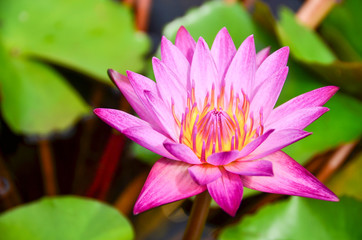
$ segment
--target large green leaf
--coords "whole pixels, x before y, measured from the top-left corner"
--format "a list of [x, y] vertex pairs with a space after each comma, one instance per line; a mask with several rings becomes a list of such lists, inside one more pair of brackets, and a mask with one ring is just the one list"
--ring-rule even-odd
[[[362, 34], [362, 19], [361, 17], [362, 1], [358, 0], [347, 0], [349, 1], [344, 1], [340, 4], [336, 5], [332, 11], [328, 15], [322, 24], [321, 29], [322, 34], [328, 42], [333, 44], [334, 46], [342, 43], [347, 47], [339, 46], [345, 51], [354, 49], [354, 57], [357, 58], [358, 53], [358, 60], [362, 61], [362, 46], [361, 42]], [[332, 30], [332, 35], [329, 35]]]
[[[281, 18], [277, 27], [278, 37], [282, 44], [290, 46], [291, 53], [296, 59], [320, 75], [326, 81], [339, 86], [357, 97], [362, 99], [361, 93], [362, 91], [362, 62], [356, 62], [348, 63], [337, 61], [336, 57], [319, 36], [316, 32], [301, 25], [297, 21], [294, 14], [290, 10], [283, 8], [280, 12], [280, 16]], [[349, 56], [353, 54], [348, 46], [345, 48], [341, 47], [348, 50], [337, 50], [340, 51], [348, 52]]]
[[237, 48], [249, 35], [254, 34], [255, 36], [256, 48], [258, 50], [271, 45], [275, 47], [276, 43], [273, 38], [271, 38], [262, 31], [253, 21], [249, 13], [243, 8], [241, 4], [228, 4], [222, 1], [211, 1], [201, 6], [201, 7], [192, 9], [183, 17], [177, 19], [167, 25], [164, 30], [164, 35], [172, 41], [174, 41], [177, 31], [181, 25], [185, 26], [186, 28], [194, 38], [196, 41], [201, 35], [210, 46], [210, 47], [216, 35], [221, 28], [226, 27], [234, 42]]
[[48, 240], [52, 239], [67, 240], [128, 240], [133, 239], [133, 231], [131, 226], [127, 219], [116, 210], [102, 203], [92, 200], [66, 196], [68, 197], [44, 198], [39, 201], [6, 212], [0, 216], [0, 235], [2, 240]]
[[336, 60], [336, 58], [318, 35], [314, 31], [307, 28], [299, 24], [296, 19], [294, 14], [290, 10], [286, 8], [282, 8], [280, 12], [280, 20], [277, 26], [277, 31], [279, 35], [279, 38], [282, 44], [290, 47], [292, 54], [297, 58], [303, 61], [310, 62], [315, 62], [329, 64]]
[[64, 130], [85, 114], [89, 112], [87, 105], [78, 94], [58, 73], [48, 66], [38, 62], [24, 59], [20, 57], [11, 58], [4, 50], [0, 48], [0, 78], [1, 94], [2, 98], [1, 103], [1, 109], [4, 119], [14, 132], [26, 134], [38, 134], [43, 135], [51, 132]]
[[83, 72], [96, 78], [109, 82], [106, 71], [109, 67], [123, 72], [127, 70], [139, 71], [143, 66], [142, 56], [148, 50], [149, 42], [145, 35], [135, 32], [130, 9], [120, 4], [110, 0], [49, 0], [45, 1], [11, 0], [1, 0], [0, 5], [0, 19], [1, 23], [0, 32], [4, 39], [6, 48], [21, 55], [40, 57]]
[[265, 207], [254, 215], [245, 217], [242, 222], [223, 231], [219, 239], [224, 240], [235, 240], [239, 239], [248, 240], [274, 240], [278, 239], [299, 240], [303, 240], [307, 239], [314, 240], [329, 240], [333, 239], [354, 240], [362, 239], [362, 228], [360, 227], [361, 221], [362, 203], [352, 198], [343, 197], [339, 203], [296, 197], [292, 197], [291, 199], [271, 205]]

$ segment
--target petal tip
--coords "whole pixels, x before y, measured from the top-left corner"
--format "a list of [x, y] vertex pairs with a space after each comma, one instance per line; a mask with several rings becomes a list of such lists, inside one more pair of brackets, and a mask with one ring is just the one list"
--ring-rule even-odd
[[103, 113], [105, 109], [103, 108], [97, 108], [93, 110], [93, 113], [97, 115], [98, 117], [102, 117], [103, 114], [101, 113]]
[[332, 94], [334, 95], [340, 88], [341, 87], [335, 86], [327, 86], [327, 87], [331, 93]]
[[254, 34], [252, 34], [248, 36], [244, 41], [250, 41], [254, 42]]
[[205, 48], [209, 49], [208, 46], [208, 45], [204, 39], [204, 38], [200, 36], [198, 39], [197, 45], [198, 44], [202, 44], [202, 46], [207, 47]]
[[107, 69], [107, 73], [108, 75], [112, 80], [113, 76], [114, 75], [117, 73], [115, 70], [111, 69]]
[[152, 64], [158, 64], [162, 61], [156, 57], [152, 57]]
[[332, 195], [330, 199], [332, 199], [329, 201], [337, 202], [341, 201], [340, 200], [334, 193], [333, 196]]
[[163, 50], [164, 51], [167, 47], [166, 46], [170, 44], [172, 44], [170, 40], [168, 39], [166, 38], [168, 37], [162, 36], [161, 39], [161, 55]]
[[136, 215], [137, 215], [145, 211], [147, 209], [143, 209], [140, 205], [139, 207], [139, 202], [138, 199], [134, 206], [133, 210], [133, 214]]
[[131, 78], [135, 73], [129, 70], [127, 70], [126, 73], [129, 78]]
[[238, 207], [236, 208], [222, 208], [224, 211], [232, 217], [235, 217], [236, 213], [237, 213]]
[[188, 32], [186, 28], [185, 28], [182, 24], [179, 28], [177, 33], [184, 31], [184, 32]]

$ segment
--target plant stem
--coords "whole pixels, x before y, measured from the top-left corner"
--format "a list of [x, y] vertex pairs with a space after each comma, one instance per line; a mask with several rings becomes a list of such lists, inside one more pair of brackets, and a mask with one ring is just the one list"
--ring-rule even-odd
[[[87, 163], [87, 159], [93, 134], [94, 134], [95, 128], [97, 121], [97, 117], [93, 117], [85, 121], [84, 125], [84, 129], [82, 130], [82, 134], [80, 138], [79, 154], [76, 163], [73, 184], [72, 189], [73, 187], [73, 193], [76, 194], [83, 195], [87, 184], [89, 179], [83, 176], [87, 176], [86, 168], [88, 168]], [[93, 84], [93, 90], [90, 102], [91, 107], [100, 107], [104, 94], [104, 87], [99, 84]]]
[[114, 176], [122, 153], [124, 148], [125, 141], [125, 137], [114, 130], [111, 134], [101, 159], [99, 163], [95, 177], [93, 182], [91, 186], [88, 190], [86, 194], [88, 197], [92, 197], [101, 200], [105, 200], [106, 197]]
[[327, 181], [342, 165], [347, 159], [348, 157], [357, 145], [359, 141], [355, 141], [350, 143], [344, 144], [337, 148], [337, 149], [330, 158], [329, 160], [322, 170], [318, 173], [317, 178], [322, 182], [327, 182]]
[[135, 2], [137, 3], [135, 7], [136, 9], [136, 26], [137, 30], [142, 32], [146, 32], [148, 28], [149, 22], [150, 13], [152, 4], [152, 0], [139, 0]]
[[119, 195], [114, 203], [115, 208], [116, 208], [125, 215], [129, 215], [130, 214], [139, 194], [146, 180], [148, 175], [148, 171], [147, 171], [140, 173], [126, 188], [120, 195]]
[[57, 187], [55, 173], [53, 158], [52, 152], [51, 151], [51, 147], [48, 140], [44, 139], [39, 141], [39, 145], [40, 157], [43, 175], [43, 178], [45, 190], [46, 195], [51, 196], [56, 195], [57, 193]]
[[315, 29], [322, 21], [337, 2], [340, 2], [337, 0], [307, 0], [301, 7], [298, 11], [296, 15], [296, 16], [300, 23], [307, 27], [311, 29]]
[[210, 203], [211, 201], [211, 197], [208, 192], [209, 191], [204, 191], [204, 192], [197, 195], [194, 201], [191, 212], [185, 232], [183, 238], [183, 240], [199, 240], [201, 237], [205, 224], [208, 215]]

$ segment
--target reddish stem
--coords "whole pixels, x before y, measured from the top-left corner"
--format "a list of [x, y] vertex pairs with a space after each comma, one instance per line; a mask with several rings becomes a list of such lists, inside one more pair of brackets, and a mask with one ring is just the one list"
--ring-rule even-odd
[[88, 190], [86, 195], [90, 197], [99, 198], [97, 199], [103, 200], [105, 199], [113, 179], [119, 161], [124, 148], [125, 140], [124, 136], [114, 131], [113, 130], [109, 139], [104, 152], [101, 159], [93, 182], [91, 186]]
[[136, 26], [137, 30], [144, 32], [146, 32], [148, 28], [149, 23], [149, 19], [152, 2], [152, 0], [138, 0], [136, 6], [135, 5], [136, 11]]
[[45, 194], [49, 196], [53, 196], [57, 194], [57, 185], [53, 156], [50, 144], [48, 140], [44, 139], [39, 141], [39, 150], [42, 169], [44, 186], [45, 190]]
[[[92, 137], [96, 124], [97, 118], [94, 117], [89, 119], [85, 122], [80, 141], [79, 154], [76, 162], [74, 178], [73, 183], [73, 192], [77, 194], [84, 194], [85, 185], [88, 183], [84, 177], [86, 174], [85, 169], [87, 169], [87, 157], [89, 153], [89, 148]], [[100, 106], [104, 93], [104, 88], [98, 84], [93, 84], [93, 89], [90, 106], [95, 107]]]
[[330, 177], [334, 174], [347, 159], [348, 157], [356, 146], [358, 142], [359, 141], [355, 141], [355, 142], [344, 144], [339, 147], [333, 154], [320, 172], [318, 173], [317, 178], [322, 182], [327, 182]]
[[209, 195], [208, 191], [204, 191], [204, 192], [197, 195], [194, 201], [189, 219], [187, 225], [183, 238], [183, 240], [198, 240], [201, 238], [203, 231], [207, 218], [209, 212], [209, 208], [211, 200], [211, 196]]
[[115, 202], [114, 201], [114, 206], [121, 212], [126, 215], [129, 215], [132, 210], [132, 209], [143, 186], [146, 180], [148, 175], [148, 171], [139, 174], [126, 188], [119, 196]]
[[307, 0], [298, 11], [296, 15], [296, 17], [300, 23], [307, 27], [311, 29], [315, 29], [323, 20], [331, 10], [333, 7], [338, 1], [336, 0]]

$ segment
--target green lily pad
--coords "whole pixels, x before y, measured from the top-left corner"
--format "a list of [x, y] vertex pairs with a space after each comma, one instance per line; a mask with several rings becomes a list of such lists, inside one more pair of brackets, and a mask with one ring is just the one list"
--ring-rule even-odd
[[[350, 60], [362, 60], [362, 46], [361, 42], [362, 32], [362, 23], [361, 14], [362, 2], [358, 0], [348, 0], [336, 5], [324, 20], [321, 26], [321, 31], [322, 35], [328, 42], [333, 44], [333, 46], [340, 45], [341, 41], [343, 42], [343, 46], [340, 46], [344, 51], [353, 49], [353, 53], [354, 57]], [[329, 35], [329, 32], [332, 32], [332, 35]]]
[[82, 72], [96, 78], [110, 83], [106, 73], [109, 67], [124, 73], [127, 70], [139, 71], [144, 67], [143, 55], [148, 51], [149, 45], [148, 38], [143, 34], [135, 32], [134, 25], [130, 9], [118, 3], [108, 0], [50, 0], [46, 1], [4, 0], [0, 2], [0, 19], [1, 23], [0, 32], [4, 40], [6, 48], [21, 55], [41, 58]]
[[219, 238], [221, 240], [235, 240], [239, 239], [250, 240], [255, 240], [259, 239], [264, 240], [286, 239], [291, 240], [303, 240], [307, 239], [314, 240], [328, 240], [332, 239], [357, 240], [362, 239], [362, 230], [360, 226], [360, 214], [362, 211], [362, 202], [356, 200], [352, 198], [342, 197], [340, 202], [332, 202], [296, 197], [292, 197], [291, 199], [264, 207], [254, 215], [245, 217], [239, 224], [224, 229]]
[[[347, 63], [339, 61], [332, 51], [327, 46], [316, 32], [301, 25], [297, 21], [294, 14], [286, 8], [283, 8], [280, 12], [280, 20], [277, 26], [278, 37], [282, 44], [290, 47], [291, 54], [300, 62], [320, 75], [325, 81], [339, 86], [344, 90], [361, 99], [362, 85], [362, 62], [349, 62]], [[349, 55], [351, 55], [350, 47], [347, 46], [347, 51], [343, 50], [337, 50], [340, 51], [344, 51]]]
[[61, 131], [67, 128], [80, 118], [89, 112], [88, 106], [79, 95], [58, 73], [48, 66], [38, 62], [24, 59], [20, 57], [12, 58], [0, 47], [0, 63], [2, 67], [0, 69], [0, 89], [2, 98], [1, 105], [1, 109], [4, 119], [14, 132], [25, 134], [35, 134], [44, 135], [52, 132]]
[[286, 8], [282, 8], [280, 12], [280, 20], [277, 26], [277, 30], [279, 38], [282, 44], [290, 47], [291, 53], [298, 59], [302, 61], [311, 62], [323, 63], [327, 64], [331, 63], [337, 59], [320, 37], [313, 31], [299, 24], [296, 19], [294, 13], [290, 10]]
[[52, 239], [81, 240], [128, 240], [133, 239], [133, 230], [128, 220], [115, 209], [102, 203], [93, 200], [67, 196], [68, 197], [45, 198], [30, 204], [19, 207], [4, 213], [0, 217], [0, 231], [2, 240], [48, 240]]
[[184, 16], [173, 21], [166, 25], [163, 34], [169, 39], [174, 42], [179, 27], [183, 25], [190, 33], [196, 41], [201, 35], [209, 45], [210, 48], [216, 35], [220, 30], [221, 28], [226, 27], [231, 36], [236, 47], [238, 47], [249, 35], [254, 34], [255, 37], [256, 49], [259, 50], [268, 46], [276, 47], [277, 44], [274, 39], [267, 34], [265, 34], [259, 26], [255, 24], [250, 14], [244, 9], [242, 5], [238, 3], [234, 4], [230, 4], [220, 1], [210, 1], [197, 8], [192, 9]]

